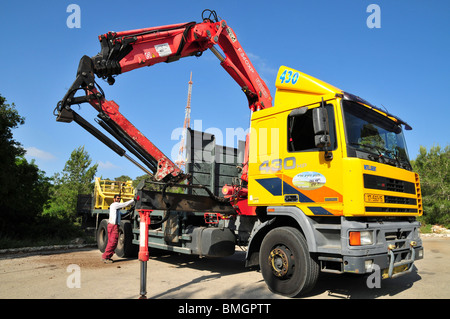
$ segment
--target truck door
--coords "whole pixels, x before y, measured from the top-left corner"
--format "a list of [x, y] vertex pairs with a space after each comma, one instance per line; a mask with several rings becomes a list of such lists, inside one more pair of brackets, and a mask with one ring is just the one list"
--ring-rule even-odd
[[[285, 152], [281, 154], [280, 161], [282, 168], [282, 184], [284, 205], [297, 205], [306, 215], [323, 216], [342, 215], [343, 207], [342, 159], [342, 155], [338, 141], [338, 123], [336, 119], [337, 109], [336, 99], [326, 102], [321, 106], [321, 102], [293, 110], [285, 113], [286, 133], [285, 142], [287, 147], [279, 147]], [[325, 107], [328, 118], [329, 134], [329, 146], [321, 148], [317, 146], [313, 122], [313, 110], [319, 107]]]

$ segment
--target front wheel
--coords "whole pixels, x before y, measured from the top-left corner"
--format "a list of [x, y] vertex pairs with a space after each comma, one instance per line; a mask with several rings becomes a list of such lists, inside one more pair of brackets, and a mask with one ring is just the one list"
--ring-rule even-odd
[[263, 240], [260, 250], [260, 262], [261, 272], [268, 287], [272, 292], [290, 297], [294, 297], [309, 291], [315, 286], [319, 275], [319, 268], [318, 264], [310, 255], [305, 238], [298, 229], [291, 227], [279, 227], [270, 231]]

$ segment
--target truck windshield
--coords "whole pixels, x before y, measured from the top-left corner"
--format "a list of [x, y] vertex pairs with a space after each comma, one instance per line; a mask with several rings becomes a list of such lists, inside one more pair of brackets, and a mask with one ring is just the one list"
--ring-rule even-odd
[[401, 126], [392, 120], [377, 112], [361, 105], [355, 102], [344, 100], [343, 106], [346, 130], [348, 156], [361, 158], [383, 163], [411, 170], [405, 140]]

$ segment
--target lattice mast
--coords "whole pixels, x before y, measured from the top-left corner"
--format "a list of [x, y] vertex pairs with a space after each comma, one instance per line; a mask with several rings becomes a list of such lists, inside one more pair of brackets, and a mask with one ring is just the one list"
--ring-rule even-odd
[[185, 109], [185, 116], [182, 134], [182, 138], [180, 143], [180, 147], [177, 161], [175, 162], [178, 166], [178, 167], [184, 171], [185, 171], [186, 161], [186, 150], [185, 148], [187, 132], [187, 128], [190, 128], [190, 119], [191, 105], [192, 83], [193, 85], [192, 78], [192, 71], [190, 74], [190, 80], [188, 83], [188, 92], [187, 103]]

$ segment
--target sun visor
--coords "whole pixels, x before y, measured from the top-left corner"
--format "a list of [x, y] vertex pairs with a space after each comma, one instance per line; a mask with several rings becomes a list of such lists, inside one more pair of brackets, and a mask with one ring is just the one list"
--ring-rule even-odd
[[396, 120], [399, 124], [403, 124], [406, 130], [412, 130], [412, 127], [407, 123], [398, 117], [391, 114], [386, 110], [382, 110], [382, 109], [373, 105], [367, 101], [361, 98], [360, 97], [347, 92], [343, 92], [344, 94], [344, 99], [347, 100], [353, 101], [366, 106], [367, 107], [374, 109], [383, 114]]

